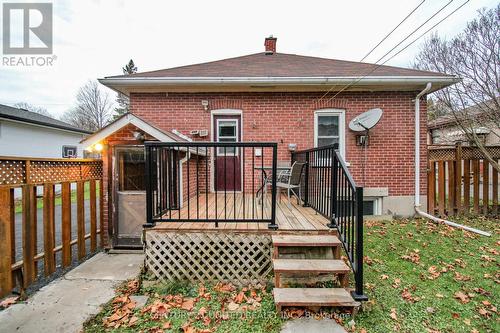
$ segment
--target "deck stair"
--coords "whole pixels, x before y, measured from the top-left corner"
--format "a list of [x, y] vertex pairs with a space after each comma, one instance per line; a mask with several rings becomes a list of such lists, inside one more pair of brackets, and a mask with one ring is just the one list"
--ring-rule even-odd
[[[351, 307], [355, 309], [361, 304], [353, 299], [348, 289], [348, 280], [350, 271], [350, 267], [340, 259], [341, 243], [337, 236], [327, 235], [272, 235], [273, 249], [273, 266], [275, 277], [275, 287], [273, 291], [274, 301], [279, 312], [283, 306], [312, 307], [320, 307], [324, 306], [333, 307]], [[300, 275], [306, 276], [310, 278], [319, 277], [320, 274], [331, 274], [337, 277], [340, 284], [339, 288], [286, 288], [282, 286], [282, 277], [285, 275], [293, 276]], [[331, 249], [333, 255], [333, 259], [302, 259], [280, 258], [280, 249], [290, 247], [327, 248]]]

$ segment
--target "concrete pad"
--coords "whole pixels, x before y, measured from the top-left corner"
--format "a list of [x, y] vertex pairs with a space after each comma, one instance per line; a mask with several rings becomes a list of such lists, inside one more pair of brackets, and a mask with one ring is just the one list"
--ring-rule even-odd
[[8, 308], [0, 313], [0, 332], [79, 332], [82, 328], [84, 321], [99, 312], [102, 304], [107, 302], [113, 298], [116, 282], [110, 281], [88, 280], [71, 280], [59, 279], [52, 282], [38, 291], [25, 303], [18, 303]]
[[101, 306], [111, 300], [115, 296], [114, 288], [124, 280], [136, 277], [139, 273], [143, 259], [143, 255], [109, 255], [100, 253], [68, 273], [65, 277], [53, 281], [29, 297], [28, 302], [16, 304], [0, 312], [0, 332], [24, 332], [28, 333], [37, 332], [80, 332], [83, 327], [83, 323], [101, 310]]
[[319, 320], [312, 318], [300, 318], [287, 321], [283, 327], [280, 332], [283, 333], [301, 333], [305, 332], [310, 333], [347, 333], [347, 331], [333, 319], [323, 319]]
[[74, 269], [66, 274], [65, 279], [92, 279], [118, 281], [122, 281], [134, 278], [139, 274], [141, 265], [143, 264], [144, 256], [141, 254], [111, 254], [99, 253]]

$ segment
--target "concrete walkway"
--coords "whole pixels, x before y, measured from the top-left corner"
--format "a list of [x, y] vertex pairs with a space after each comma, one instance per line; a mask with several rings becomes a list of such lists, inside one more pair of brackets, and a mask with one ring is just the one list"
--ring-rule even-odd
[[305, 332], [310, 333], [347, 333], [347, 331], [333, 319], [323, 319], [319, 320], [312, 318], [302, 318], [298, 319], [287, 321], [281, 330], [281, 333], [301, 333]]
[[109, 254], [99, 253], [81, 265], [66, 274], [63, 278], [57, 279], [30, 296], [27, 302], [16, 304], [0, 312], [0, 332], [25, 332], [29, 333], [48, 332], [80, 332], [83, 324], [86, 320], [100, 311], [101, 305], [112, 299], [114, 295], [114, 288], [121, 282], [135, 277], [139, 274], [143, 259], [143, 254]]

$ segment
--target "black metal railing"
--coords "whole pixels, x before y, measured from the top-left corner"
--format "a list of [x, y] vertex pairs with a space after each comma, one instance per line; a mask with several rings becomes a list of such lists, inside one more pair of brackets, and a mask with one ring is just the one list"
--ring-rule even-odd
[[267, 222], [270, 229], [277, 229], [276, 218], [276, 189], [277, 143], [243, 142], [185, 142], [167, 143], [152, 142], [145, 144], [146, 174], [146, 200], [147, 222], [145, 227], [154, 226], [156, 222], [186, 222], [215, 223], [216, 228], [221, 223]]
[[343, 158], [339, 153], [337, 144], [292, 153], [292, 162], [297, 161], [305, 162], [306, 166], [302, 188], [304, 195], [304, 206], [312, 207], [316, 212], [327, 218], [330, 222], [328, 226], [337, 230], [339, 238], [350, 262], [355, 278], [355, 290], [352, 294], [356, 300], [366, 300], [363, 290], [363, 188], [356, 185]]

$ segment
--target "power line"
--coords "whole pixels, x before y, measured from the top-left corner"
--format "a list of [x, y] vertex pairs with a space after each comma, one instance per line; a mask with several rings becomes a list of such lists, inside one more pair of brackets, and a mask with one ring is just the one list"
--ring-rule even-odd
[[346, 89], [360, 81], [372, 73], [380, 67], [392, 59], [413, 44], [418, 40], [444, 21], [460, 9], [471, 0], [466, 0], [465, 2], [450, 13], [431, 27], [412, 41], [409, 43], [403, 48], [386, 60], [383, 63], [379, 64], [373, 69], [368, 73], [362, 77], [344, 87], [343, 89], [338, 92], [332, 97], [327, 100], [329, 101], [333, 100], [336, 96]]
[[402, 21], [387, 34], [384, 38], [367, 53], [360, 61], [361, 62], [362, 62], [379, 46], [399, 27], [400, 26], [420, 7], [426, 0], [424, 0], [414, 8]]
[[395, 49], [420, 29], [422, 27], [442, 11], [455, 0], [451, 0], [447, 3], [436, 12], [423, 23], [415, 29], [389, 51], [385, 53], [382, 57], [378, 59], [375, 63], [376, 64], [384, 58]]
[[[424, 0], [416, 7], [388, 34], [373, 48], [359, 61], [361, 62], [367, 57], [383, 42], [402, 24], [426, 1], [427, 0]], [[426, 23], [441, 11], [447, 6], [454, 0], [450, 0], [448, 3], [432, 16], [425, 22], [415, 30], [411, 33], [402, 41], [396, 45], [396, 47], [406, 40], [408, 38], [419, 29], [420, 29], [420, 27]], [[334, 84], [317, 100], [320, 101], [328, 95], [337, 85]], [[387, 53], [383, 56], [386, 57]], [[380, 60], [377, 60], [376, 64]], [[394, 48], [390, 50], [392, 51]]]

